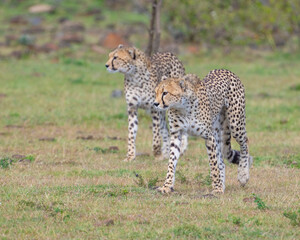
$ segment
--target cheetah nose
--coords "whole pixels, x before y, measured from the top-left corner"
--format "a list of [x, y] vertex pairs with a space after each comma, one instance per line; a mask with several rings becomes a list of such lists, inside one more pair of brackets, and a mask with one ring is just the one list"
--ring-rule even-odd
[[110, 66], [107, 64], [104, 66], [107, 68]]
[[159, 103], [155, 102], [154, 101], [154, 106], [157, 107], [158, 107]]

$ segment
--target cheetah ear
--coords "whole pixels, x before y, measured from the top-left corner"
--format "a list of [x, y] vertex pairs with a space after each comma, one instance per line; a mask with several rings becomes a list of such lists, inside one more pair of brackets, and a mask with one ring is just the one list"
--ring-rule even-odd
[[168, 77], [164, 75], [161, 77], [161, 81], [163, 81], [167, 79], [168, 79]]
[[179, 85], [184, 92], [186, 89], [186, 85], [185, 80], [180, 80], [179, 83]]
[[192, 80], [189, 78], [191, 78], [191, 74], [188, 74], [184, 76], [183, 79], [188, 81]]
[[183, 78], [183, 79], [188, 81], [192, 81], [196, 80], [196, 81], [200, 80], [196, 74], [186, 74]]
[[118, 49], [125, 47], [123, 45], [123, 44], [119, 44]]
[[136, 53], [135, 48], [130, 48], [129, 47], [128, 52], [134, 61], [135, 59], [136, 61]]

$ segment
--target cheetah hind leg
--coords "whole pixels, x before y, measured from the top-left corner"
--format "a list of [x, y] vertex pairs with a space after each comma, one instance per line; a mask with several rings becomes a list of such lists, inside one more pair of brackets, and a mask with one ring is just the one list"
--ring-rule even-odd
[[[224, 107], [221, 112], [220, 117], [221, 128], [222, 144], [222, 153], [223, 157], [227, 159], [229, 163], [239, 165], [240, 159], [240, 151], [232, 149], [231, 146], [231, 133], [230, 129], [229, 120], [226, 112], [226, 108]], [[253, 160], [252, 156], [249, 156], [248, 160], [249, 164], [249, 167], [251, 167]]]
[[[250, 167], [254, 159], [250, 156], [248, 146], [248, 140], [246, 131], [245, 120], [245, 109], [242, 107], [239, 108], [241, 114], [239, 118], [237, 119], [236, 120], [234, 116], [229, 116], [230, 126], [230, 130], [232, 135], [240, 146], [239, 159], [238, 174], [238, 182], [239, 180], [241, 186], [245, 186], [249, 180], [250, 176]], [[235, 155], [238, 157], [235, 158], [239, 158], [237, 152]], [[229, 107], [232, 109], [234, 105]], [[229, 110], [229, 114], [233, 114], [230, 112]]]
[[[240, 159], [240, 151], [236, 150], [232, 150], [231, 152], [232, 152], [230, 159], [229, 157], [228, 160], [229, 162], [233, 164], [239, 165]], [[249, 169], [252, 166], [253, 162], [253, 157], [249, 155], [248, 159]]]

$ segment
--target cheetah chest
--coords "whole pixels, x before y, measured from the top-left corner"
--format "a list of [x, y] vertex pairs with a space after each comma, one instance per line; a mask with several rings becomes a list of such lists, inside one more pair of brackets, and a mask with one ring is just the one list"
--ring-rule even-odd
[[136, 106], [143, 109], [149, 109], [153, 107], [153, 105], [155, 98], [155, 93], [153, 87], [149, 86], [149, 84], [141, 82], [139, 85], [128, 84], [125, 89], [126, 99], [128, 105], [131, 106]]
[[200, 111], [197, 111], [193, 110], [188, 112], [185, 118], [186, 120], [186, 131], [189, 135], [194, 136], [206, 137], [209, 129], [209, 122], [206, 117], [206, 114]]

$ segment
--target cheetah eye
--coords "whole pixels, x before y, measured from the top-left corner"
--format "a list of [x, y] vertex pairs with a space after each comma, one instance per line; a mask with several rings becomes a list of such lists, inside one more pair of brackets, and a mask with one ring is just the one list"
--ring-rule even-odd
[[114, 55], [113, 60], [117, 59], [117, 56], [115, 56]]
[[166, 92], [164, 91], [162, 95], [164, 96], [169, 92]]

